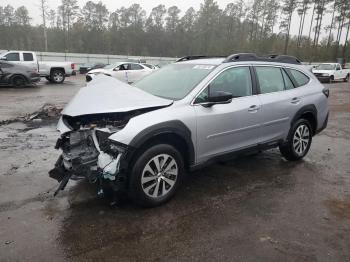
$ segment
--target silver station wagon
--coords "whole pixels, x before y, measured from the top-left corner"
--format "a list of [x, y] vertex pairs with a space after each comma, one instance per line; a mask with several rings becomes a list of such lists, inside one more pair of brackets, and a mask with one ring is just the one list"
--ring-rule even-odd
[[130, 86], [130, 85], [106, 76], [99, 76], [82, 88], [63, 111], [57, 127], [61, 134], [55, 147], [63, 152], [49, 176], [61, 182], [57, 192], [64, 189], [69, 179], [83, 177], [98, 185], [100, 194], [103, 194], [105, 187], [110, 187], [116, 192], [125, 192], [137, 203], [143, 206], [156, 206], [168, 201], [174, 194], [180, 185], [187, 171], [197, 169], [222, 158], [279, 147], [282, 156], [288, 160], [294, 161], [302, 159], [309, 151], [313, 137], [327, 126], [329, 91], [294, 57], [280, 55], [259, 57], [254, 54], [237, 54], [224, 58], [213, 58], [201, 56], [188, 56], [158, 70]]

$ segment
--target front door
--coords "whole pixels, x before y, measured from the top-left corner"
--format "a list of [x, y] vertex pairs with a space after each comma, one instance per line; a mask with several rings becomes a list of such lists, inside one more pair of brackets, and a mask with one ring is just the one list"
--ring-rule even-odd
[[[249, 67], [232, 67], [219, 74], [201, 94], [196, 98], [194, 103], [197, 123], [197, 163], [202, 162], [212, 157], [256, 145], [259, 140], [260, 103], [258, 97], [253, 94], [252, 78]], [[223, 91], [232, 93], [233, 97], [231, 103], [225, 104], [217, 104], [210, 107], [204, 106], [207, 101], [209, 92]]]

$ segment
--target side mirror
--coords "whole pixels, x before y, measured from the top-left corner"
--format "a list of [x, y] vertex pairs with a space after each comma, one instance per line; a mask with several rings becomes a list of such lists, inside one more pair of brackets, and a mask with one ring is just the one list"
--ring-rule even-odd
[[215, 92], [210, 92], [210, 94], [208, 98], [208, 102], [201, 105], [208, 107], [212, 106], [216, 104], [226, 104], [231, 102], [233, 97], [233, 96], [231, 93], [222, 91], [213, 91]]
[[0, 57], [0, 60], [7, 61], [7, 58], [5, 57]]
[[112, 70], [114, 71], [118, 71], [120, 69], [117, 67]]

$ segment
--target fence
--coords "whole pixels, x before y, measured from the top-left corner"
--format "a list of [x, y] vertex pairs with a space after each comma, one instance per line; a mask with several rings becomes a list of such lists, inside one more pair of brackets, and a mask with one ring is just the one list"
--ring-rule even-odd
[[174, 62], [177, 58], [165, 57], [155, 57], [133, 56], [117, 55], [95, 54], [69, 53], [42, 52], [36, 52], [37, 56], [40, 61], [68, 61], [76, 63], [78, 66], [90, 62], [99, 62], [109, 64], [113, 63], [133, 60], [137, 60], [141, 59], [146, 61], [148, 63], [156, 65], [162, 65]]

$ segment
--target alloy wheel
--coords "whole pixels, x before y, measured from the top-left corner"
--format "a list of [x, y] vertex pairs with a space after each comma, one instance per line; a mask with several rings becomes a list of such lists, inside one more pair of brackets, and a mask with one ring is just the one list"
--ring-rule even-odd
[[55, 72], [53, 75], [53, 77], [56, 83], [57, 82], [61, 82], [63, 79], [63, 73], [61, 72]]
[[295, 153], [299, 155], [300, 156], [304, 155], [304, 154], [308, 148], [308, 146], [310, 142], [310, 131], [308, 126], [304, 124], [303, 124], [299, 126], [298, 127], [295, 132], [293, 138], [293, 146]]
[[169, 193], [174, 186], [177, 180], [179, 170], [178, 165], [175, 159], [171, 156], [167, 154], [161, 154], [152, 158], [146, 165], [143, 170], [141, 178], [141, 185], [143, 190], [146, 195], [152, 198], [158, 198], [163, 197]]

